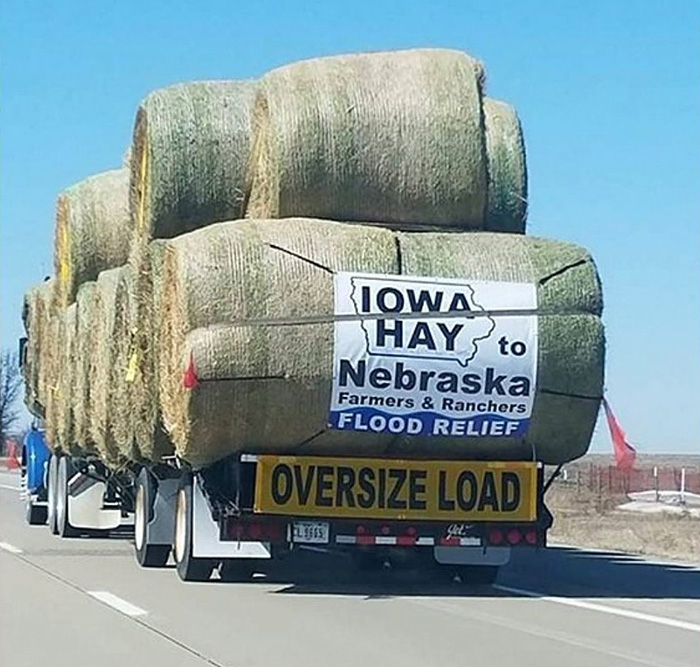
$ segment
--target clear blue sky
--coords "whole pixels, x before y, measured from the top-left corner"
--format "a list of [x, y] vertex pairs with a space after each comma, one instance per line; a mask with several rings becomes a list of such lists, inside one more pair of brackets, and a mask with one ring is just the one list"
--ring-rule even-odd
[[[464, 49], [486, 62], [489, 94], [516, 104], [525, 128], [530, 178], [530, 234], [571, 240], [590, 248], [597, 260], [605, 288], [608, 344], [607, 394], [631, 440], [644, 452], [700, 452], [700, 4], [695, 0], [597, 0], [585, 2], [518, 0], [432, 2], [402, 1], [305, 2], [227, 1], [194, 2], [121, 0], [117, 2], [4, 0], [0, 32], [1, 118], [0, 183], [2, 346], [11, 347], [22, 330], [19, 315], [23, 291], [52, 270], [53, 213], [57, 192], [90, 174], [118, 166], [129, 142], [136, 105], [149, 90], [183, 80], [256, 77], [272, 67], [301, 58], [354, 51], [436, 46]], [[602, 451], [610, 447], [600, 427], [593, 446]]]

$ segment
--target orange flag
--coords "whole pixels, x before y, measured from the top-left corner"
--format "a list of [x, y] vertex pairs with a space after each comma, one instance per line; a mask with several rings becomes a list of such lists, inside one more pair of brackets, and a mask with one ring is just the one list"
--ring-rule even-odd
[[613, 445], [617, 468], [627, 473], [633, 469], [636, 457], [636, 451], [628, 442], [624, 433], [611, 409], [609, 404], [605, 398], [603, 398], [603, 405]]

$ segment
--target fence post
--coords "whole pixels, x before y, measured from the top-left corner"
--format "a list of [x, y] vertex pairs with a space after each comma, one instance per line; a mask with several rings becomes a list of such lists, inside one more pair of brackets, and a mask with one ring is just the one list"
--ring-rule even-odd
[[654, 466], [653, 469], [654, 484], [655, 496], [655, 501], [658, 503], [660, 499], [659, 489], [658, 466]]
[[686, 470], [683, 466], [681, 469], [681, 477], [680, 496], [680, 500], [681, 504], [685, 505], [685, 498], [686, 476]]

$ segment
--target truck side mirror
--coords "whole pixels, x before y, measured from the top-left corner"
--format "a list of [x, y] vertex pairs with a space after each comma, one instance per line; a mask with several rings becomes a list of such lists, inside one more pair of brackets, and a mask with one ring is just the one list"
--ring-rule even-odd
[[20, 369], [23, 369], [26, 364], [26, 360], [28, 339], [27, 337], [21, 337], [19, 340], [19, 363]]

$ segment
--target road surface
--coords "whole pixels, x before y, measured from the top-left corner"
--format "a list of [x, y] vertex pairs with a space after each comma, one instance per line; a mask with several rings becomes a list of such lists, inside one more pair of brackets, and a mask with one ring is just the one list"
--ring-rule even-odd
[[700, 569], [653, 562], [607, 553], [555, 547], [542, 554], [519, 554], [491, 588], [424, 582], [416, 572], [386, 573], [363, 581], [343, 560], [316, 553], [247, 584], [182, 584], [172, 568], [143, 571], [135, 562], [128, 533], [108, 539], [61, 539], [49, 535], [47, 528], [25, 526], [16, 473], [0, 472], [0, 663], [1, 667], [135, 666], [200, 667], [206, 665], [233, 667], [273, 666], [338, 667], [465, 665], [536, 667], [698, 667], [700, 663]]

